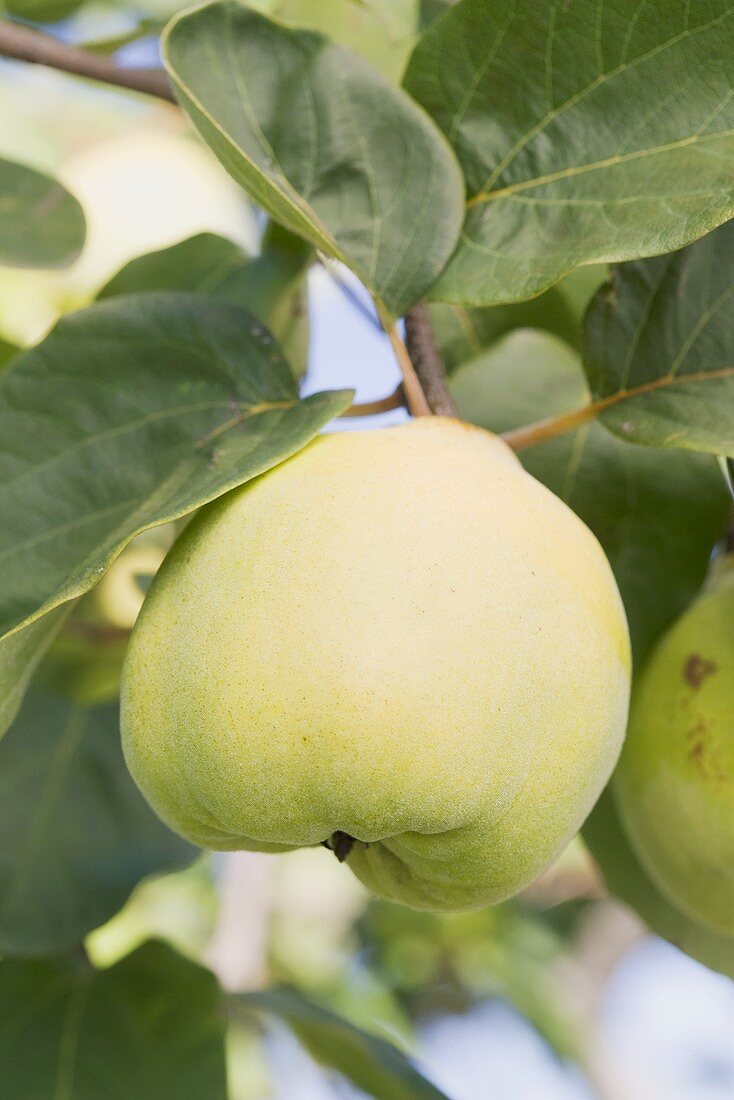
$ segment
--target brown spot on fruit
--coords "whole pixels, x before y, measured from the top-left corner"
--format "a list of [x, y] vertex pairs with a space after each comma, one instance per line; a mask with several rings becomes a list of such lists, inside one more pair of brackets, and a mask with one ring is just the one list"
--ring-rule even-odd
[[704, 771], [704, 748], [705, 748], [703, 739], [700, 738], [695, 741], [688, 754], [689, 759], [703, 771]]
[[683, 675], [687, 682], [695, 689], [699, 689], [706, 678], [718, 670], [715, 662], [704, 658], [698, 654], [692, 654], [687, 659], [683, 669]]

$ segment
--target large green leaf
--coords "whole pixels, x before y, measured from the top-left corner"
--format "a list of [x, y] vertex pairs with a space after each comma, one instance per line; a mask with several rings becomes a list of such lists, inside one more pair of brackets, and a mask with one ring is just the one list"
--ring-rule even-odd
[[45, 341], [16, 359], [0, 380], [0, 636], [92, 587], [125, 544], [142, 530], [183, 515], [271, 467], [301, 448], [350, 401], [350, 393], [324, 393], [300, 401], [292, 374], [267, 333], [247, 313], [227, 303], [200, 296], [176, 294], [152, 294], [117, 298], [63, 318]]
[[34, 169], [0, 158], [0, 264], [24, 267], [59, 267], [71, 263], [79, 253], [84, 243], [86, 229], [83, 211], [77, 200], [56, 180]]
[[463, 0], [429, 28], [412, 56], [404, 86], [435, 118], [457, 153], [465, 173], [469, 197], [465, 224], [458, 250], [432, 293], [438, 299], [467, 304], [488, 304], [532, 297], [578, 265], [599, 261], [618, 261], [665, 253], [693, 241], [734, 214], [734, 8], [729, 0], [698, 0], [694, 4], [631, 0], [553, 0], [530, 4], [502, 4], [492, 0]]
[[0, 640], [0, 739], [15, 718], [33, 673], [54, 638], [69, 610], [70, 606], [61, 606], [23, 629]]
[[734, 454], [734, 220], [685, 249], [670, 255], [613, 268], [612, 281], [598, 293], [587, 313], [585, 331], [585, 365], [595, 400], [601, 403], [600, 418], [607, 427], [627, 440], [657, 446]]
[[674, 944], [687, 954], [711, 968], [734, 977], [734, 938], [698, 924], [685, 914], [675, 908], [669, 900], [660, 893], [638, 861], [624, 833], [611, 791], [607, 787], [584, 826], [583, 836], [599, 866], [610, 891], [637, 912], [653, 932]]
[[234, 0], [223, 0], [185, 12], [172, 21], [163, 38], [164, 59], [183, 106], [227, 170], [278, 222], [353, 269], [389, 315], [400, 315], [426, 292], [448, 260], [456, 242], [463, 212], [463, 182], [452, 151], [430, 119], [405, 95], [358, 57], [315, 32], [293, 29], [245, 8]]
[[361, 1089], [379, 1100], [447, 1100], [444, 1094], [421, 1075], [403, 1053], [383, 1039], [358, 1029], [340, 1017], [287, 989], [276, 989], [264, 992], [241, 995], [234, 1000], [237, 1005], [250, 1006], [282, 1019], [295, 1034], [316, 1060], [337, 1070]]
[[32, 690], [0, 746], [0, 955], [46, 955], [70, 949], [119, 910], [137, 883], [147, 875], [184, 866], [193, 859], [197, 851], [165, 827], [150, 809], [127, 772], [120, 743], [118, 707], [110, 706], [89, 710], [61, 696]]
[[[664, 628], [680, 614], [704, 581], [713, 546], [725, 530], [728, 505], [726, 488], [716, 461], [711, 456], [631, 445], [615, 438], [600, 425], [591, 423], [569, 434], [520, 452], [525, 468], [566, 502], [596, 534], [610, 560], [626, 607], [636, 661], [640, 660]], [[468, 363], [452, 376], [452, 388], [462, 416], [494, 431], [507, 431], [542, 415], [559, 414], [589, 402], [579, 358], [568, 346], [548, 334], [525, 331], [508, 336], [492, 350]]]
[[220, 1011], [220, 995], [213, 975], [161, 943], [149, 942], [108, 970], [96, 971], [85, 961], [69, 958], [31, 961], [9, 960], [0, 963], [0, 1095], [11, 1100], [227, 1100], [223, 1020]]
[[210, 294], [241, 306], [260, 319], [275, 337], [298, 376], [305, 374], [308, 346], [307, 268], [314, 251], [303, 241], [271, 222], [264, 236], [261, 253], [251, 258], [233, 242], [213, 233], [201, 233], [164, 249], [135, 258], [123, 267], [98, 293], [99, 300], [126, 294], [162, 290], [176, 290]]
[[389, 78], [399, 79], [418, 32], [419, 16], [419, 0], [253, 0], [249, 6], [286, 20], [320, 31], [341, 44], [359, 52]]

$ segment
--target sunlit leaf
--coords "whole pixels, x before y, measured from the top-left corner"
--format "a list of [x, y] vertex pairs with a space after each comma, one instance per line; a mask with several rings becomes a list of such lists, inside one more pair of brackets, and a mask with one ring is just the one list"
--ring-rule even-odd
[[349, 403], [350, 393], [326, 393], [300, 400], [292, 374], [267, 333], [247, 313], [227, 303], [196, 295], [150, 294], [116, 298], [63, 318], [43, 343], [21, 355], [0, 377], [0, 636], [92, 587], [127, 542], [139, 531], [183, 515], [271, 467], [297, 451]]
[[459, 247], [432, 293], [435, 298], [469, 305], [519, 300], [538, 294], [575, 266], [592, 262], [627, 260], [669, 252], [696, 239], [734, 215], [734, 9], [729, 0], [688, 3], [588, 0], [554, 0], [533, 4], [504, 4], [491, 0], [463, 0], [430, 26], [412, 56], [404, 86], [436, 119], [458, 155], [467, 180], [467, 215]]
[[254, 0], [248, 6], [288, 21], [321, 31], [335, 41], [362, 54], [373, 65], [387, 76], [398, 80], [417, 36], [419, 20], [419, 0]]
[[444, 266], [456, 243], [463, 211], [463, 183], [454, 157], [440, 132], [412, 100], [358, 57], [315, 32], [294, 29], [270, 20], [232, 0], [224, 0], [188, 11], [173, 20], [163, 37], [164, 60], [184, 106], [204, 138], [231, 174], [274, 219], [352, 269], [391, 315], [399, 315], [424, 294]]
[[45, 955], [69, 949], [117, 912], [139, 881], [147, 875], [184, 866], [194, 858], [197, 850], [168, 830], [153, 813], [134, 784], [124, 763], [119, 734], [119, 711], [115, 705], [90, 710], [58, 695], [31, 690], [10, 730], [0, 744], [0, 955]]
[[0, 1095], [16, 1100], [227, 1100], [224, 1046], [225, 1024], [220, 1012], [220, 995], [213, 975], [161, 943], [149, 942], [109, 969], [96, 972], [86, 961], [68, 957], [46, 960], [7, 960], [0, 963]]
[[75, 198], [56, 180], [34, 169], [0, 158], [0, 264], [23, 267], [60, 267], [71, 263], [80, 252], [85, 240], [85, 218], [81, 207]]

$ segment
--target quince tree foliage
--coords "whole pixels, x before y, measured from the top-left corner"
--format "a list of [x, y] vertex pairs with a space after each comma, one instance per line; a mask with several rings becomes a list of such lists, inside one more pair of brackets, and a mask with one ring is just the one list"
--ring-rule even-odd
[[[412, 1060], [353, 1011], [343, 1016], [292, 988], [226, 993], [208, 965], [205, 944], [126, 940], [106, 961], [102, 948], [152, 876], [205, 875], [203, 851], [327, 849], [376, 896], [401, 907], [439, 940], [443, 912], [479, 910], [470, 936], [492, 940], [489, 968], [499, 986], [567, 1057], [580, 1055], [553, 1017], [540, 979], [517, 982], [509, 963], [539, 880], [580, 832], [610, 890], [656, 932], [713, 969], [734, 975], [734, 758], [731, 485], [734, 433], [734, 6], [727, 0], [437, 2], [218, 0], [187, 10], [142, 4], [126, 34], [68, 45], [48, 26], [84, 4], [13, 0], [0, 22], [0, 54], [117, 88], [118, 97], [158, 96], [239, 187], [264, 227], [256, 255], [225, 235], [202, 231], [135, 257], [34, 341], [0, 332], [0, 1093], [18, 1098], [112, 1096], [214, 1098], [235, 1094], [226, 1038], [279, 1018], [316, 1058], [381, 1100], [443, 1096]], [[88, 232], [83, 205], [32, 151], [0, 158], [0, 266], [43, 273], [75, 264]], [[325, 271], [354, 299], [356, 282], [401, 371], [401, 386], [383, 401], [354, 407], [349, 347], [339, 362], [342, 389], [306, 395], [301, 382], [310, 362], [309, 291]], [[405, 405], [411, 422], [344, 432], [333, 421]], [[160, 34], [161, 70], [127, 68], [121, 47]], [[64, 115], [86, 90], [69, 75]]]

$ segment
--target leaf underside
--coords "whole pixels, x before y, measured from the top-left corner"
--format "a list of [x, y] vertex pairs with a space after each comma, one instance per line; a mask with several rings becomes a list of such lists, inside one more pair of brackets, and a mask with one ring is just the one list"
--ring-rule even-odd
[[399, 316], [431, 287], [455, 247], [463, 212], [463, 181], [452, 152], [432, 121], [406, 96], [360, 58], [313, 31], [295, 29], [273, 21], [230, 0], [222, 0], [177, 16], [163, 35], [163, 57], [182, 103], [203, 137], [230, 173], [275, 220], [350, 267], [370, 290], [388, 315]]

